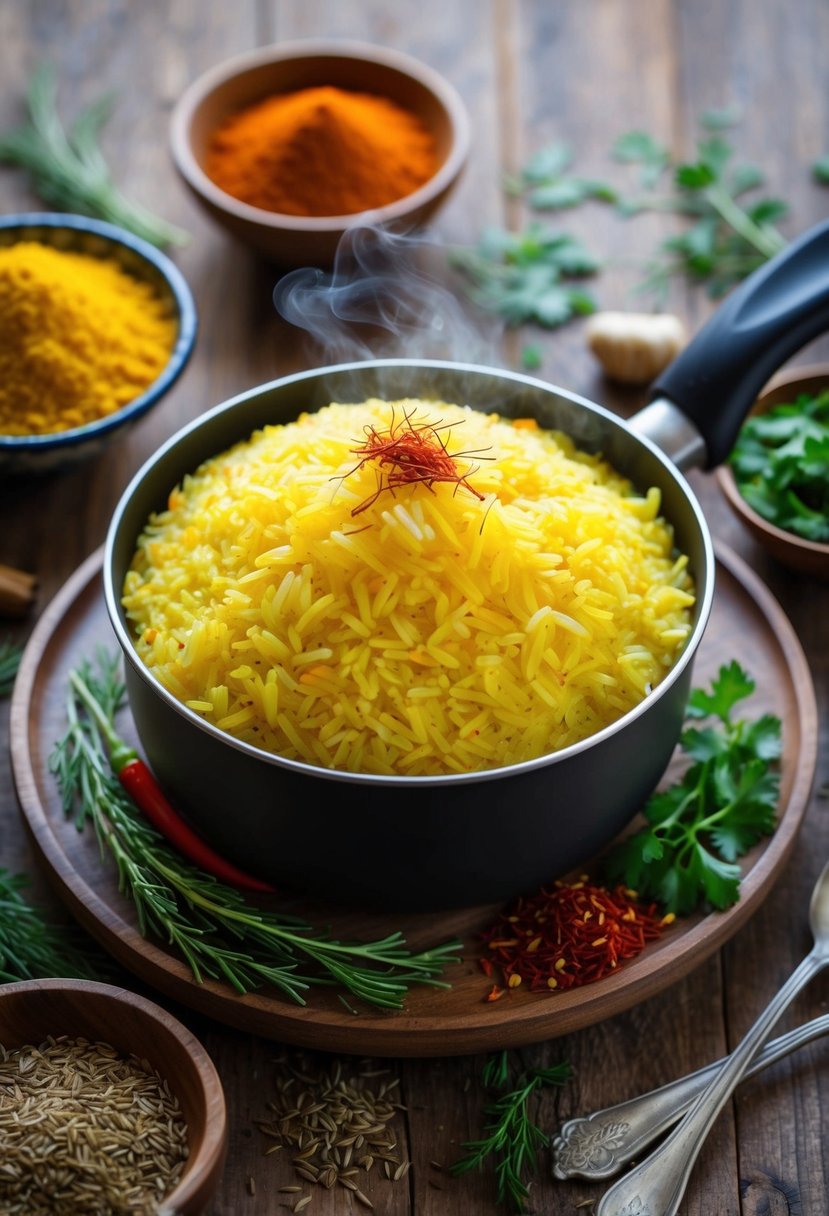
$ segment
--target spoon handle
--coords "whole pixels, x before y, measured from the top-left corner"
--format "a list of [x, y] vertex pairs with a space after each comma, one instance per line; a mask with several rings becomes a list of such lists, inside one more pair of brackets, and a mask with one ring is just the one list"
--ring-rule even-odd
[[[623, 1102], [568, 1121], [562, 1125], [552, 1144], [553, 1175], [560, 1180], [577, 1177], [597, 1180], [612, 1177], [629, 1161], [678, 1121], [724, 1063], [722, 1059], [661, 1087]], [[808, 1043], [829, 1033], [829, 1013], [813, 1019], [769, 1043], [752, 1061], [744, 1076], [752, 1076]]]
[[596, 1209], [597, 1216], [675, 1216], [685, 1191], [691, 1171], [707, 1134], [774, 1024], [795, 996], [813, 976], [829, 963], [829, 953], [817, 946], [805, 957], [758, 1018], [736, 1049], [725, 1061], [708, 1085], [699, 1093], [685, 1117], [663, 1143], [648, 1157], [613, 1185], [601, 1199]]

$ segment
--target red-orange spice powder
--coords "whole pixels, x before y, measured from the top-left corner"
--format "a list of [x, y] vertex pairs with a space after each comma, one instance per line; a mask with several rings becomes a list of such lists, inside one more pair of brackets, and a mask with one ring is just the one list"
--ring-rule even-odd
[[585, 875], [574, 883], [557, 882], [530, 897], [522, 897], [504, 911], [482, 935], [486, 950], [479, 963], [485, 975], [492, 977], [498, 969], [504, 983], [494, 983], [485, 999], [491, 1002], [500, 998], [506, 990], [524, 986], [531, 991], [565, 990], [599, 980], [614, 971], [620, 964], [636, 956], [675, 919], [673, 914], [662, 915], [655, 904], [642, 905], [631, 890], [619, 885], [612, 890], [590, 883]]
[[250, 205], [276, 213], [322, 217], [357, 213], [384, 206], [414, 192], [436, 173], [439, 159], [434, 136], [417, 115], [386, 97], [329, 86], [318, 86], [266, 97], [226, 119], [211, 135], [205, 159], [205, 173], [225, 192]]

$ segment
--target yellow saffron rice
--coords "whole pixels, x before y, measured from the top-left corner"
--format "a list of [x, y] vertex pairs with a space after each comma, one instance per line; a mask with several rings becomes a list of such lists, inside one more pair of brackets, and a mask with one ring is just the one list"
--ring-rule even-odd
[[[221, 730], [264, 749], [327, 768], [382, 774], [427, 775], [487, 769], [533, 758], [566, 747], [609, 725], [640, 702], [671, 668], [691, 631], [692, 582], [653, 487], [643, 497], [599, 457], [579, 452], [564, 435], [446, 403], [372, 401], [359, 405], [333, 404], [287, 425], [271, 426], [204, 464], [170, 493], [168, 509], [149, 520], [125, 583], [123, 603], [136, 631], [137, 652], [161, 683], [176, 697]], [[378, 494], [378, 463], [355, 455], [370, 425], [383, 434], [407, 412], [418, 423], [451, 427], [439, 431], [450, 454], [480, 450], [480, 456], [457, 457], [457, 466], [484, 501], [462, 486], [413, 484]]]

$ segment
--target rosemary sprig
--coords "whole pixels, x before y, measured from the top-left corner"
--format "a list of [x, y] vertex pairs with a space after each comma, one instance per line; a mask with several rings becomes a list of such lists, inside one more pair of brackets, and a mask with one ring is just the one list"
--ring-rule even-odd
[[6, 696], [11, 693], [22, 656], [23, 648], [10, 641], [6, 640], [0, 643], [0, 696]]
[[[456, 960], [459, 943], [452, 941], [416, 954], [411, 952], [400, 932], [369, 943], [340, 942], [314, 932], [313, 927], [300, 919], [254, 907], [241, 893], [182, 859], [143, 818], [110, 770], [104, 740], [71, 679], [66, 705], [68, 728], [54, 749], [49, 764], [59, 783], [66, 815], [73, 814], [79, 830], [91, 823], [103, 854], [110, 853], [117, 866], [120, 890], [135, 904], [141, 934], [161, 939], [180, 951], [198, 982], [208, 977], [227, 981], [240, 995], [268, 983], [298, 1003], [305, 1004], [304, 993], [312, 984], [336, 985], [376, 1007], [400, 1008], [411, 984], [450, 986], [439, 978], [446, 965]], [[97, 674], [88, 662], [77, 669], [82, 683], [111, 721], [125, 699], [116, 657], [99, 654]], [[302, 960], [312, 965], [301, 972]]]
[[66, 978], [103, 979], [108, 971], [104, 958], [82, 939], [72, 925], [63, 929], [49, 924], [21, 892], [28, 882], [25, 876], [0, 869], [0, 984], [19, 980], [62, 977]]
[[28, 170], [33, 187], [43, 201], [59, 210], [97, 217], [123, 227], [156, 246], [181, 245], [189, 239], [186, 233], [125, 198], [114, 185], [98, 142], [98, 136], [112, 110], [113, 100], [110, 96], [100, 98], [82, 111], [68, 132], [64, 129], [57, 109], [56, 84], [52, 70], [43, 64], [32, 75], [26, 95], [28, 123], [0, 138], [0, 161]]
[[549, 1145], [549, 1138], [535, 1122], [530, 1113], [530, 1100], [544, 1086], [563, 1084], [571, 1076], [568, 1064], [522, 1071], [511, 1084], [509, 1053], [502, 1051], [490, 1057], [485, 1063], [482, 1075], [483, 1084], [488, 1089], [510, 1089], [486, 1105], [484, 1135], [480, 1139], [462, 1144], [467, 1154], [450, 1167], [452, 1173], [458, 1175], [480, 1167], [490, 1158], [494, 1158], [497, 1184], [497, 1203], [509, 1202], [515, 1212], [523, 1212], [529, 1195], [527, 1176], [537, 1173], [537, 1152]]

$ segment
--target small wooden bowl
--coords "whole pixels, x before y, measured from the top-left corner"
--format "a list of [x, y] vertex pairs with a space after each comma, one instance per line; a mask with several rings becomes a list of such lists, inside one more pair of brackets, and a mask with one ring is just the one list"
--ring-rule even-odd
[[[408, 55], [383, 47], [345, 40], [304, 40], [267, 47], [236, 56], [206, 72], [189, 86], [173, 110], [170, 131], [172, 159], [185, 185], [214, 222], [282, 268], [331, 265], [345, 230], [356, 223], [413, 228], [427, 221], [444, 202], [466, 163], [469, 145], [469, 124], [466, 109], [455, 89], [438, 72]], [[439, 161], [438, 169], [429, 181], [407, 196], [369, 212], [323, 217], [280, 214], [252, 206], [229, 195], [214, 183], [204, 170], [209, 141], [216, 128], [229, 116], [272, 95], [324, 85], [382, 95], [416, 114], [434, 135]]]
[[[731, 509], [751, 534], [779, 563], [796, 572], [806, 574], [822, 580], [829, 580], [829, 544], [814, 542], [801, 538], [770, 523], [751, 508], [741, 494], [732, 470], [728, 465], [721, 465], [716, 472], [718, 483]], [[773, 379], [752, 408], [751, 414], [766, 412], [776, 405], [794, 400], [800, 394], [816, 394], [829, 388], [829, 363], [819, 363], [781, 373]]]
[[146, 1059], [167, 1082], [180, 1104], [188, 1131], [190, 1151], [182, 1176], [173, 1191], [164, 1197], [161, 1210], [171, 1216], [193, 1216], [204, 1211], [220, 1180], [227, 1148], [227, 1122], [223, 1088], [214, 1066], [202, 1045], [183, 1025], [156, 1004], [125, 989], [95, 982], [65, 979], [43, 979], [0, 985], [0, 1043], [8, 1049], [43, 1042], [49, 1035], [79, 1037], [105, 1042], [121, 1052]]

